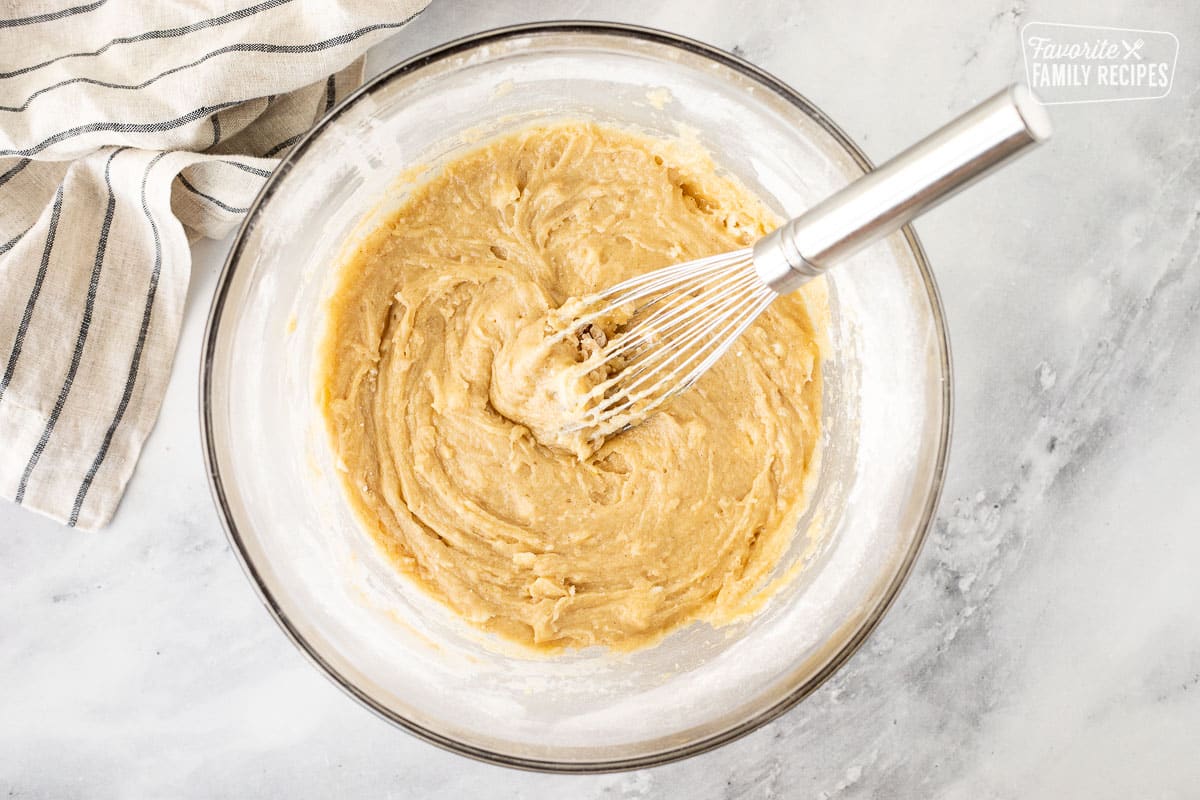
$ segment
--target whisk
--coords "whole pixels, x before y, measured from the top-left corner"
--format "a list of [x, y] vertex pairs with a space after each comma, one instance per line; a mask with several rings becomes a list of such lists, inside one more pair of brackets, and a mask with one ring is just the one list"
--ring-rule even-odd
[[[584, 299], [557, 336], [587, 339], [591, 353], [577, 368], [599, 378], [581, 396], [563, 433], [586, 431], [590, 439], [609, 435], [637, 423], [661, 404], [697, 381], [778, 296], [791, 292], [864, 247], [894, 231], [963, 188], [1049, 137], [1052, 129], [1043, 108], [1025, 87], [1013, 84], [747, 248], [659, 269], [620, 283]], [[604, 321], [625, 319], [613, 335], [600, 333]]]

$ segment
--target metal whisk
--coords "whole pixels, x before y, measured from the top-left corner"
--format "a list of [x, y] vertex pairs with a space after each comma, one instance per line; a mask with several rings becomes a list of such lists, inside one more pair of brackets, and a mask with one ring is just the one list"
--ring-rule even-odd
[[[657, 407], [698, 380], [777, 297], [794, 290], [843, 259], [897, 229], [986, 174], [1049, 137], [1052, 129], [1043, 108], [1024, 86], [1014, 85], [985, 101], [795, 219], [791, 220], [749, 248], [671, 266], [630, 279], [584, 299], [557, 337], [579, 336], [589, 354], [577, 367], [595, 380], [572, 413], [566, 433], [587, 430], [591, 438], [608, 435], [637, 423]], [[611, 334], [601, 332], [615, 321], [619, 324]]]

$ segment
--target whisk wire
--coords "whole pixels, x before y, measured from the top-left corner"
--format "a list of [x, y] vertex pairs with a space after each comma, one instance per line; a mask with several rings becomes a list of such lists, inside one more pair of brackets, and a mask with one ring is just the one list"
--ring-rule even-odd
[[603, 363], [607, 363], [623, 355], [629, 350], [650, 340], [671, 335], [684, 325], [695, 324], [698, 320], [696, 316], [714, 308], [720, 309], [730, 295], [751, 288], [757, 279], [752, 275], [735, 275], [727, 277], [700, 290], [695, 296], [679, 293], [672, 294], [658, 307], [648, 303], [633, 313], [635, 323], [627, 328], [615, 341], [610, 353], [606, 351]]
[[[770, 302], [769, 297], [764, 304], [758, 297], [749, 297], [728, 310], [717, 312], [697, 321], [701, 325], [690, 334], [691, 342], [679, 348], [668, 346], [656, 348], [651, 362], [632, 376], [619, 374], [616, 380], [610, 379], [611, 384], [623, 383], [620, 393], [604, 398], [593, 410], [597, 422], [632, 409], [642, 400], [653, 399], [655, 405], [664, 401], [693, 383], [721, 355]], [[681, 372], [695, 363], [702, 358], [701, 366], [679, 377]]]
[[712, 324], [740, 312], [741, 308], [736, 301], [731, 304], [728, 298], [742, 295], [725, 295], [724, 302], [707, 304], [692, 314], [687, 306], [665, 325], [659, 325], [657, 321], [647, 321], [643, 323], [650, 337], [668, 343], [668, 337], [683, 332], [687, 333], [686, 340], [676, 347], [664, 346], [650, 349], [649, 354], [626, 365], [622, 376], [628, 383], [628, 388], [631, 392], [638, 384], [634, 379], [647, 370], [656, 367], [667, 367], [672, 357], [679, 358], [694, 349], [707, 346], [707, 335], [711, 333]]
[[633, 422], [624, 418], [634, 413], [647, 413], [693, 383], [716, 362], [778, 295], [756, 273], [749, 248], [680, 264], [634, 277], [590, 298], [590, 309], [576, 317], [559, 336], [579, 335], [593, 324], [625, 318], [617, 332], [604, 340], [597, 357], [584, 359], [576, 368], [587, 373], [602, 369], [610, 372], [581, 398], [573, 431], [593, 427], [598, 435], [606, 435]]

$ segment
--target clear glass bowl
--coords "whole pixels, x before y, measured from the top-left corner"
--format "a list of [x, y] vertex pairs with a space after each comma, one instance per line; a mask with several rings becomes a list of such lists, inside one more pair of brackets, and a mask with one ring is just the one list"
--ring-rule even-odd
[[950, 418], [949, 356], [939, 299], [921, 247], [907, 229], [830, 273], [832, 358], [825, 364], [824, 454], [819, 486], [781, 569], [802, 563], [800, 573], [757, 616], [720, 629], [696, 623], [644, 651], [623, 655], [594, 650], [552, 658], [534, 656], [486, 638], [399, 578], [353, 519], [343, 499], [315, 404], [311, 364], [328, 278], [343, 246], [404, 196], [398, 174], [434, 164], [479, 139], [538, 119], [589, 118], [662, 136], [693, 135], [722, 165], [784, 215], [793, 216], [870, 168], [864, 155], [819, 109], [779, 81], [735, 57], [674, 35], [626, 26], [562, 23], [517, 27], [484, 33], [423, 54], [377, 77], [332, 112], [286, 156], [249, 212], [222, 275], [211, 312], [202, 367], [202, 425], [212, 489], [232, 543], [267, 607], [296, 645], [339, 686], [373, 711], [429, 741], [466, 755], [511, 766], [558, 771], [600, 771], [652, 765], [702, 752], [765, 724], [814, 690], [855, 651], [895, 597], [924, 539], [942, 485]]

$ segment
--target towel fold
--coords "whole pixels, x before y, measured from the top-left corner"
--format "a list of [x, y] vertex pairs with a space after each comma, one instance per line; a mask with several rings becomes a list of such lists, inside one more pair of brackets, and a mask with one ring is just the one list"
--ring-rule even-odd
[[190, 270], [189, 237], [225, 235], [236, 225], [280, 156], [338, 101], [362, 81], [361, 54], [418, 13], [429, 0], [266, 0], [255, 2], [140, 3], [133, 0], [66, 1], [46, 10], [41, 4], [0, 3], [0, 495], [72, 526], [95, 529], [109, 522], [159, 411], [179, 333]]

